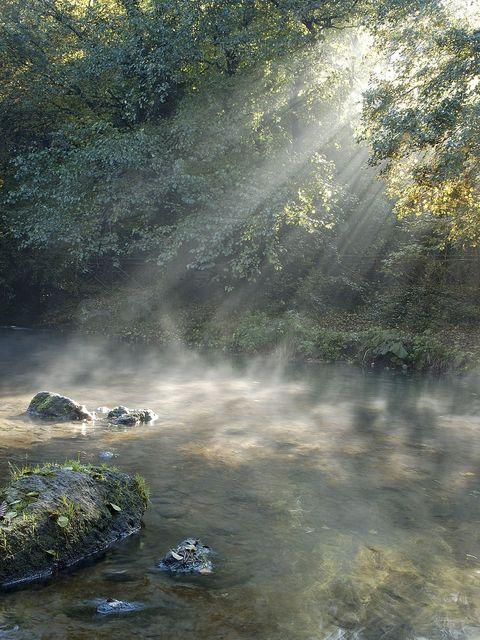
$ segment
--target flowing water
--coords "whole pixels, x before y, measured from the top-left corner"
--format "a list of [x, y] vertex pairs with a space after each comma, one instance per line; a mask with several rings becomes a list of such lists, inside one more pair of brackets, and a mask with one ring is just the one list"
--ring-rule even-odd
[[[280, 360], [235, 362], [179, 351], [168, 354], [111, 343], [23, 331], [0, 332], [0, 480], [8, 480], [9, 463], [60, 461], [77, 456], [84, 462], [97, 461], [100, 450], [114, 451], [120, 469], [143, 474], [151, 487], [151, 501], [142, 533], [110, 550], [103, 559], [46, 583], [3, 594], [0, 601], [0, 637], [27, 639], [148, 638], [194, 640], [437, 640], [480, 639], [480, 380], [475, 377], [436, 378], [373, 372], [331, 365], [282, 366]], [[44, 389], [66, 394], [94, 409], [98, 405], [150, 407], [160, 416], [155, 424], [129, 428], [74, 423], [46, 424], [30, 421], [24, 412], [33, 394]], [[170, 578], [155, 567], [167, 550], [188, 536], [198, 537], [217, 551], [213, 576]], [[147, 608], [135, 614], [99, 618], [91, 600], [108, 597], [143, 602]]]

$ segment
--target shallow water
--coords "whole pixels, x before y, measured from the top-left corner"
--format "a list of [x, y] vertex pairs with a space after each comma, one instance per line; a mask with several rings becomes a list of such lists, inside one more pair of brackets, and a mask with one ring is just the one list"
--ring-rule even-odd
[[[363, 371], [337, 366], [283, 367], [279, 359], [241, 363], [179, 351], [170, 354], [42, 333], [0, 331], [0, 477], [7, 480], [9, 463], [59, 461], [78, 456], [85, 462], [97, 461], [100, 450], [114, 451], [120, 469], [144, 474], [153, 493], [142, 533], [113, 548], [102, 560], [44, 584], [1, 595], [0, 622], [8, 631], [2, 637], [34, 639], [148, 638], [194, 640], [327, 640], [480, 639], [480, 379], [476, 377], [435, 378]], [[101, 404], [152, 408], [160, 417], [155, 424], [130, 428], [72, 423], [44, 424], [30, 421], [23, 413], [33, 394], [45, 389], [69, 395], [93, 409]], [[196, 536], [216, 550], [216, 573], [210, 577], [172, 579], [155, 568], [163, 554], [187, 536]], [[107, 597], [142, 602], [147, 608], [133, 615], [97, 617], [92, 600]]]

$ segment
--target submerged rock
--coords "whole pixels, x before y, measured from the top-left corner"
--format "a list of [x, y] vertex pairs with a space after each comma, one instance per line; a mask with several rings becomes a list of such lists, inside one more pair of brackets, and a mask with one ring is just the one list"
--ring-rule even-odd
[[116, 542], [139, 531], [148, 498], [143, 479], [138, 476], [133, 478], [126, 474], [106, 467], [84, 466], [75, 461], [64, 465], [47, 464], [33, 469], [27, 468], [15, 473], [10, 484], [0, 491], [0, 524], [2, 552], [0, 556], [0, 586], [7, 587], [53, 576], [60, 570], [74, 566], [86, 559], [103, 552]]
[[134, 426], [141, 423], [146, 423], [154, 421], [158, 417], [151, 409], [129, 409], [123, 406], [119, 406], [111, 410], [107, 415], [107, 419], [111, 422], [121, 425], [127, 425]]
[[141, 610], [145, 607], [142, 603], [117, 600], [112, 598], [109, 598], [99, 602], [96, 611], [99, 614], [105, 615], [114, 614], [121, 614], [130, 613]]
[[18, 625], [14, 625], [9, 627], [8, 625], [0, 625], [0, 638], [13, 638], [17, 631], [19, 631], [19, 627]]
[[183, 574], [187, 573], [208, 574], [212, 573], [213, 569], [213, 564], [210, 558], [212, 551], [210, 547], [201, 544], [200, 540], [193, 538], [188, 538], [180, 543], [175, 549], [171, 550], [163, 557], [158, 566], [162, 570], [174, 574]]
[[98, 453], [99, 457], [100, 458], [104, 460], [111, 459], [115, 457], [117, 455], [110, 451], [102, 451]]
[[70, 398], [54, 393], [44, 391], [36, 394], [30, 403], [27, 409], [27, 413], [33, 416], [41, 418], [67, 420], [85, 420], [92, 421], [94, 418], [93, 414], [88, 411], [85, 406], [81, 405]]

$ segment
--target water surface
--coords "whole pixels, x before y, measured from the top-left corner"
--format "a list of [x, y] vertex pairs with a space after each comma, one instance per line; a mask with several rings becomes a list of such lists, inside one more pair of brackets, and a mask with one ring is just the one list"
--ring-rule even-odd
[[[0, 596], [0, 624], [16, 629], [4, 637], [34, 639], [148, 638], [194, 640], [327, 640], [480, 639], [480, 385], [477, 377], [435, 378], [363, 371], [333, 365], [283, 366], [279, 359], [239, 362], [177, 350], [169, 354], [87, 339], [5, 329], [0, 334], [0, 480], [8, 479], [9, 465], [80, 458], [84, 462], [97, 462], [99, 452], [107, 449], [117, 454], [114, 463], [124, 471], [143, 473], [153, 492], [141, 534], [117, 546], [98, 562], [47, 583]], [[29, 420], [23, 411], [38, 390], [49, 390], [69, 395], [93, 409], [100, 405], [150, 407], [160, 416], [154, 425], [124, 428], [94, 424], [43, 424]], [[215, 575], [173, 580], [156, 569], [156, 564], [167, 550], [188, 536], [198, 537], [217, 551]], [[148, 608], [136, 614], [102, 619], [95, 615], [91, 600], [105, 597], [141, 601]]]

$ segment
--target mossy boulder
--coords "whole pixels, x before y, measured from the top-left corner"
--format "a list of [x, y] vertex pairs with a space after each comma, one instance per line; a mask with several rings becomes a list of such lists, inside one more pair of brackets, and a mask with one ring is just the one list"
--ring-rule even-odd
[[43, 466], [15, 471], [9, 485], [0, 491], [0, 584], [3, 588], [53, 576], [61, 570], [72, 567], [91, 557], [98, 556], [116, 542], [139, 531], [148, 498], [144, 480], [139, 476], [132, 477], [115, 469], [104, 466], [81, 465], [77, 461], [62, 465], [48, 464]]
[[92, 421], [94, 418], [93, 414], [88, 411], [85, 406], [81, 405], [70, 398], [54, 393], [43, 391], [36, 394], [30, 403], [27, 409], [27, 413], [35, 417], [50, 419], [64, 420], [66, 421], [83, 420]]

